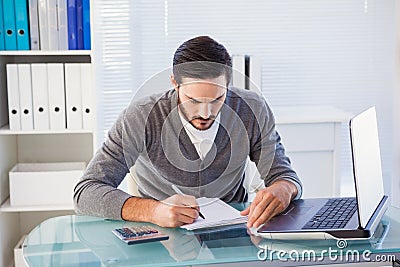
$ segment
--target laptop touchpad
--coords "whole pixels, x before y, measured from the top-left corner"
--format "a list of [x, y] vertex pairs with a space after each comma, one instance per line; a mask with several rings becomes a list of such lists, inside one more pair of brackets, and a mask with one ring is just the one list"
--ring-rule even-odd
[[280, 215], [302, 215], [307, 213], [313, 206], [297, 206], [292, 204]]

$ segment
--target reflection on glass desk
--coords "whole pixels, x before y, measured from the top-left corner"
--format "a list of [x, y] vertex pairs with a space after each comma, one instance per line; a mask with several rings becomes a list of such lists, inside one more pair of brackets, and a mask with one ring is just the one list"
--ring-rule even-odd
[[[252, 266], [264, 266], [272, 261], [274, 266], [301, 265], [321, 264], [353, 261], [357, 262], [365, 260], [361, 255], [366, 254], [370, 260], [375, 260], [377, 255], [386, 255], [386, 261], [392, 261], [399, 258], [400, 252], [400, 209], [390, 207], [382, 220], [380, 229], [373, 238], [366, 240], [348, 240], [340, 244], [335, 240], [275, 240], [269, 241], [249, 234], [244, 224], [215, 229], [210, 229], [192, 232], [178, 228], [163, 228], [152, 225], [169, 236], [169, 240], [141, 244], [127, 245], [118, 239], [111, 231], [116, 228], [129, 226], [146, 225], [146, 223], [140, 223], [110, 220], [94, 217], [70, 215], [52, 218], [43, 222], [30, 232], [24, 243], [23, 250], [24, 258], [30, 266], [171, 266], [209, 265], [223, 263], [241, 267], [246, 262], [251, 262]], [[348, 251], [353, 255], [357, 252], [360, 257], [351, 259], [344, 257]], [[327, 253], [330, 248], [332, 255]]]

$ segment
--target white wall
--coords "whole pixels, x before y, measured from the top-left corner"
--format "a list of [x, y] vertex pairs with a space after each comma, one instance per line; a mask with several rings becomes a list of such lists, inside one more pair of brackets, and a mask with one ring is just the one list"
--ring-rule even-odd
[[19, 229], [18, 218], [18, 213], [4, 213], [0, 212], [0, 236], [1, 240], [0, 247], [0, 266], [9, 266], [13, 258], [13, 249], [19, 239], [19, 235], [13, 235], [14, 231], [9, 229]]
[[[395, 99], [394, 109], [393, 124], [394, 125], [393, 144], [394, 149], [393, 163], [392, 190], [391, 198], [392, 197], [391, 203], [395, 206], [400, 208], [400, 193], [399, 195], [400, 189], [400, 93], [399, 91], [400, 87], [398, 84], [398, 90], [396, 90], [394, 99]], [[399, 77], [400, 75], [400, 66], [398, 69]], [[400, 52], [399, 55], [400, 57]]]
[[[0, 212], [0, 266], [8, 266], [12, 259], [13, 255], [13, 248], [19, 239], [19, 235], [15, 235], [12, 233], [19, 233], [18, 213], [6, 213]], [[0, 204], [8, 197], [9, 193], [8, 172], [15, 163], [16, 161], [16, 140], [15, 136], [0, 136]]]
[[397, 42], [396, 51], [396, 68], [394, 69], [395, 73], [396, 81], [396, 86], [394, 91], [393, 116], [393, 166], [392, 185], [391, 204], [400, 207], [400, 193], [399, 195], [400, 187], [400, 46], [399, 48], [400, 40], [400, 3], [398, 0], [396, 3], [396, 38]]

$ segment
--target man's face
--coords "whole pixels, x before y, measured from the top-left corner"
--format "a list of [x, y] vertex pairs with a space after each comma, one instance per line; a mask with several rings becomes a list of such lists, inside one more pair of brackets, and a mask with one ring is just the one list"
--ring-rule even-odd
[[211, 127], [211, 126], [223, 105], [226, 97], [226, 85], [227, 83], [225, 75], [218, 76], [220, 77], [209, 79], [182, 78], [182, 84], [178, 85], [172, 77], [172, 81], [178, 93], [179, 112], [198, 130], [205, 130]]

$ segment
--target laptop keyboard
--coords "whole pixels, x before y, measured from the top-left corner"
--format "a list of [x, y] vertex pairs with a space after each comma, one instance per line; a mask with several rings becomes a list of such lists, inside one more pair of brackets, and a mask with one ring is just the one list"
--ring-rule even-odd
[[348, 222], [351, 218], [355, 212], [357, 208], [357, 203], [355, 198], [338, 198], [336, 199], [329, 199], [325, 205], [316, 213], [313, 218], [304, 225], [302, 229], [332, 229], [343, 228]]

